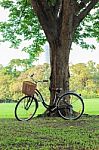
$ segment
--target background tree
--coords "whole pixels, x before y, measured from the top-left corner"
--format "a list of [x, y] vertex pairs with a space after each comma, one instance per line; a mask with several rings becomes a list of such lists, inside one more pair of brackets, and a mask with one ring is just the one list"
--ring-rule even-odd
[[8, 74], [3, 74], [2, 70], [0, 70], [0, 86], [1, 84], [0, 89], [0, 99], [8, 99], [6, 98], [10, 99], [11, 97], [9, 90], [10, 83], [12, 82], [12, 77]]
[[[7, 0], [6, 1], [2, 1], [0, 2], [3, 7], [8, 8], [9, 8], [10, 12], [9, 19], [7, 23], [5, 22], [1, 23], [0, 28], [0, 30], [3, 34], [3, 40], [7, 40], [11, 42], [12, 42], [12, 46], [17, 47], [20, 43], [22, 38], [26, 40], [28, 40], [33, 39], [32, 44], [28, 48], [24, 48], [25, 51], [29, 53], [32, 58], [32, 60], [36, 54], [36, 57], [38, 53], [41, 49], [41, 45], [45, 42], [44, 32], [49, 43], [50, 47], [50, 56], [51, 72], [50, 81], [51, 81], [50, 85], [52, 89], [56, 87], [62, 87], [64, 92], [65, 91], [69, 89], [69, 57], [71, 46], [73, 41], [78, 44], [79, 44], [84, 48], [88, 48], [88, 43], [87, 45], [83, 39], [83, 38], [90, 37], [95, 37], [99, 40], [98, 34], [99, 32], [98, 28], [99, 26], [97, 18], [99, 17], [98, 8], [99, 4], [99, 0], [31, 0], [32, 8], [33, 6], [33, 11], [32, 11], [30, 3], [26, 1], [22, 0], [18, 0], [18, 1], [14, 3], [13, 1]], [[51, 92], [51, 102], [54, 95], [55, 94], [53, 90]], [[88, 13], [94, 8], [94, 11], [92, 15]], [[38, 17], [40, 24], [36, 22], [38, 21], [36, 15], [35, 17], [35, 12]], [[91, 47], [94, 48], [93, 44]], [[87, 19], [85, 17], [88, 15]]]
[[84, 98], [88, 98], [97, 97], [98, 95], [99, 86], [96, 85], [98, 85], [97, 82], [97, 76], [98, 74], [95, 63], [91, 61], [90, 60], [87, 64], [83, 63], [81, 63], [73, 65], [70, 66], [71, 77], [70, 80], [70, 89], [72, 90], [76, 90], [77, 92], [82, 94]]
[[[23, 81], [27, 80], [31, 80], [30, 79], [28, 75], [33, 73], [34, 71], [35, 73], [35, 79], [38, 80], [48, 79], [50, 75], [50, 68], [49, 64], [45, 64], [41, 65], [33, 66], [28, 69], [24, 71], [23, 70], [21, 71], [20, 72], [16, 70], [16, 74], [12, 71], [10, 72], [8, 68], [9, 68], [9, 66], [3, 67], [3, 65], [1, 70], [0, 68], [0, 85], [1, 83], [0, 90], [0, 103], [1, 101], [1, 100], [5, 100], [9, 99], [16, 100], [20, 99], [23, 95], [21, 91], [22, 91], [22, 85]], [[84, 99], [89, 98], [94, 98], [99, 97], [99, 64], [96, 65], [94, 62], [90, 61], [87, 63], [81, 63], [73, 65], [70, 66], [70, 72], [71, 76], [70, 81], [70, 90], [73, 90], [79, 92], [77, 93], [81, 93]], [[40, 84], [39, 82], [38, 87], [43, 95], [44, 95], [45, 99], [49, 102], [49, 93], [50, 95], [48, 88], [49, 90], [49, 83]], [[93, 69], [93, 71], [92, 72], [91, 65]]]
[[99, 94], [99, 64], [96, 65], [96, 71], [97, 69], [96, 73], [97, 73], [95, 76], [95, 81], [97, 89], [98, 96]]
[[71, 77], [71, 85], [72, 89], [76, 90], [80, 89], [78, 90], [82, 90], [86, 88], [88, 79], [90, 78], [90, 74], [88, 69], [86, 65], [87, 64], [82, 63], [78, 63], [78, 64], [73, 65], [70, 67]]
[[[33, 66], [26, 70], [17, 71], [17, 68], [16, 71], [16, 75], [14, 71], [12, 71], [11, 65], [9, 68], [10, 62], [9, 65], [5, 67], [2, 66], [2, 69], [0, 69], [0, 85], [1, 83], [0, 90], [0, 100], [5, 100], [9, 99], [16, 100], [20, 99], [23, 96], [22, 91], [22, 85], [23, 81], [28, 80], [32, 81], [31, 80], [29, 77], [29, 74], [33, 74], [31, 73], [35, 72], [35, 79], [37, 80], [41, 80], [48, 79], [50, 75], [50, 69], [49, 64], [45, 64], [36, 66]], [[38, 84], [38, 87], [43, 94], [47, 101], [49, 100], [49, 93], [48, 86], [49, 88], [49, 83], [46, 83], [42, 84]], [[12, 60], [11, 62], [13, 62]]]
[[12, 59], [9, 63], [9, 67], [13, 68], [12, 69], [12, 70], [16, 68], [21, 67], [21, 70], [25, 70], [24, 71], [28, 69], [33, 66], [33, 64], [32, 60], [28, 59]]

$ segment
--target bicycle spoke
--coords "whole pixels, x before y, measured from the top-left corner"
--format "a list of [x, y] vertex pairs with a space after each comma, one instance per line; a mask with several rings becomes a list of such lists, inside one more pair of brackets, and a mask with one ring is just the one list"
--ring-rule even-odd
[[15, 117], [19, 120], [28, 120], [32, 118], [34, 116], [37, 109], [37, 104], [34, 98], [30, 96], [26, 96], [22, 98], [17, 104], [15, 108]]
[[82, 114], [84, 110], [84, 104], [82, 98], [78, 95], [74, 93], [67, 93], [69, 94], [64, 94], [59, 100], [57, 106], [58, 111], [61, 117], [65, 119], [74, 119], [74, 120], [79, 118]]

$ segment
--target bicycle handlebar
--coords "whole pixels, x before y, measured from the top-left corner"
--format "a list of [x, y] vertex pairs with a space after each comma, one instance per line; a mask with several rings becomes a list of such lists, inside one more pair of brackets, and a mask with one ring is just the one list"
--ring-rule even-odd
[[34, 73], [29, 76], [36, 84], [40, 82], [48, 82], [50, 80], [39, 80], [37, 81], [33, 79]]

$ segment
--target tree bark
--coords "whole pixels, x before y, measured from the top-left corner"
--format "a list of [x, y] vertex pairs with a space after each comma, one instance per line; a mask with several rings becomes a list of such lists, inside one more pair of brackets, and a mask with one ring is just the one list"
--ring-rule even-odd
[[51, 42], [50, 49], [50, 61], [51, 69], [50, 84], [51, 94], [50, 102], [52, 105], [55, 94], [55, 90], [56, 88], [60, 88], [63, 89], [62, 92], [63, 93], [69, 90], [69, 76], [70, 78], [69, 71], [69, 56], [68, 58], [70, 50], [67, 44], [65, 47], [65, 45], [61, 45], [57, 42], [53, 42], [52, 44]]
[[[69, 90], [69, 76], [70, 78], [69, 71], [69, 55], [71, 47], [73, 34], [73, 25], [74, 13], [75, 9], [74, 8], [74, 4], [73, 6], [71, 2], [70, 0], [66, 1], [67, 0], [63, 1], [62, 15], [62, 16], [59, 21], [57, 25], [58, 26], [57, 33], [58, 31], [57, 36], [54, 41], [50, 42], [50, 55], [51, 73], [51, 81], [50, 85], [51, 89], [56, 88], [61, 88], [63, 89], [62, 92], [63, 93]], [[51, 92], [51, 96], [50, 103], [52, 104], [54, 96], [55, 96], [55, 92], [53, 89]], [[72, 5], [72, 7], [70, 6]]]

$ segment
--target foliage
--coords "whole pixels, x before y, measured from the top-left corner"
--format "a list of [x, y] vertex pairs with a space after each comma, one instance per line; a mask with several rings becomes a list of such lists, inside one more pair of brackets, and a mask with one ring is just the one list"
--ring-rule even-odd
[[[35, 79], [36, 80], [40, 80], [49, 79], [50, 72], [50, 68], [48, 64], [41, 65], [37, 66], [33, 66], [30, 68], [26, 70], [18, 71], [17, 68], [14, 70], [13, 69], [14, 65], [16, 65], [16, 61], [11, 61], [8, 66], [4, 67], [3, 66], [1, 70], [0, 71], [0, 84], [1, 82], [0, 90], [0, 99], [4, 99], [11, 98], [9, 99], [17, 100], [23, 96], [21, 95], [23, 95], [21, 91], [22, 91], [22, 82], [25, 80], [30, 80], [29, 75], [33, 73], [34, 71], [35, 77], [34, 75]], [[38, 84], [38, 88], [39, 88], [46, 99], [49, 100], [49, 83], [41, 83], [43, 84]], [[17, 64], [18, 66], [18, 63]]]
[[24, 71], [28, 69], [33, 66], [33, 60], [29, 59], [12, 59], [9, 64], [9, 67], [13, 69], [11, 70], [15, 69], [16, 71], [17, 67], [21, 67], [21, 70], [25, 70]]
[[42, 50], [42, 46], [45, 42], [45, 37], [40, 25], [36, 16], [35, 15], [33, 10], [32, 9], [30, 4], [23, 0], [14, 1], [8, 0], [4, 0], [6, 1], [0, 1], [0, 5], [5, 8], [8, 9], [9, 9], [9, 17], [7, 21], [8, 22], [1, 22], [0, 25], [0, 32], [2, 33], [3, 37], [1, 40], [1, 42], [7, 41], [11, 42], [11, 47], [17, 48], [21, 43], [23, 40], [28, 41], [29, 44], [23, 48], [23, 52], [24, 51], [30, 54], [30, 58], [29, 59], [33, 61], [35, 57], [39, 55], [39, 51], [40, 53]]
[[79, 92], [85, 97], [87, 98], [90, 97], [88, 98], [94, 97], [98, 97], [99, 95], [99, 81], [97, 77], [99, 73], [99, 69], [98, 71], [97, 66], [94, 62], [90, 61], [87, 64], [81, 63], [73, 65], [70, 68], [71, 75], [70, 82], [70, 88]]
[[2, 74], [2, 72], [0, 72], [0, 86], [1, 84], [0, 89], [0, 99], [5, 99], [9, 98], [7, 99], [11, 98], [11, 96], [9, 90], [9, 86], [12, 81], [12, 77], [11, 76], [6, 74], [7, 75]]
[[99, 22], [98, 24], [99, 18], [99, 2], [95, 7], [85, 18], [80, 24], [80, 25], [77, 29], [77, 31], [76, 31], [73, 39], [75, 43], [79, 45], [83, 48], [88, 49], [88, 48], [95, 49], [95, 47], [94, 43], [92, 44], [91, 44], [87, 42], [87, 38], [94, 38], [98, 41], [96, 42], [99, 42]]
[[9, 97], [9, 94], [8, 87], [9, 89], [8, 84], [10, 83], [7, 83], [7, 79], [9, 79], [5, 77], [1, 79], [0, 77], [0, 85], [1, 83], [0, 91], [0, 95], [1, 99], [4, 98]]
[[[33, 73], [35, 74], [34, 77], [35, 80], [45, 80], [50, 78], [50, 68], [49, 64], [45, 64], [36, 66], [33, 66], [26, 70], [24, 70], [18, 71], [16, 67], [16, 70], [13, 69], [14, 63], [11, 63], [15, 61], [11, 61], [8, 66], [5, 67], [1, 66], [0, 73], [0, 99], [10, 99], [17, 100], [23, 96], [21, 95], [23, 95], [21, 91], [22, 89], [22, 82], [25, 80], [31, 80], [29, 77], [29, 75]], [[77, 93], [81, 93], [84, 98], [92, 98], [99, 97], [99, 64], [96, 65], [94, 62], [90, 61], [87, 64], [81, 63], [73, 65], [70, 66], [70, 90], [76, 91]], [[49, 94], [50, 96], [49, 87], [49, 82], [47, 83], [39, 83], [38, 86], [39, 89], [44, 96], [44, 97], [48, 102], [49, 100]]]
[[[5, 22], [0, 22], [0, 32], [2, 33], [2, 37], [1, 42], [7, 41], [11, 42], [11, 47], [17, 48], [15, 47], [17, 47], [21, 44], [23, 40], [28, 41], [28, 45], [22, 49], [24, 51], [30, 54], [30, 61], [36, 59], [34, 58], [40, 54], [38, 53], [42, 51], [42, 44], [43, 46], [46, 40], [44, 33], [34, 12], [31, 7], [30, 2], [31, 1], [25, 0], [20, 0], [16, 1], [10, 0], [1, 0], [0, 3], [1, 6], [9, 10], [9, 17], [7, 21]], [[84, 48], [95, 48], [95, 45], [86, 43], [85, 39], [89, 38], [88, 37], [92, 38], [96, 38], [98, 42], [99, 40], [99, 22], [98, 24], [99, 16], [99, 3], [96, 3], [98, 4], [94, 7], [94, 11], [93, 11], [81, 22], [79, 27], [77, 29], [74, 36], [73, 41], [74, 42]], [[57, 4], [59, 0], [48, 0], [49, 5], [53, 6], [57, 5]]]

